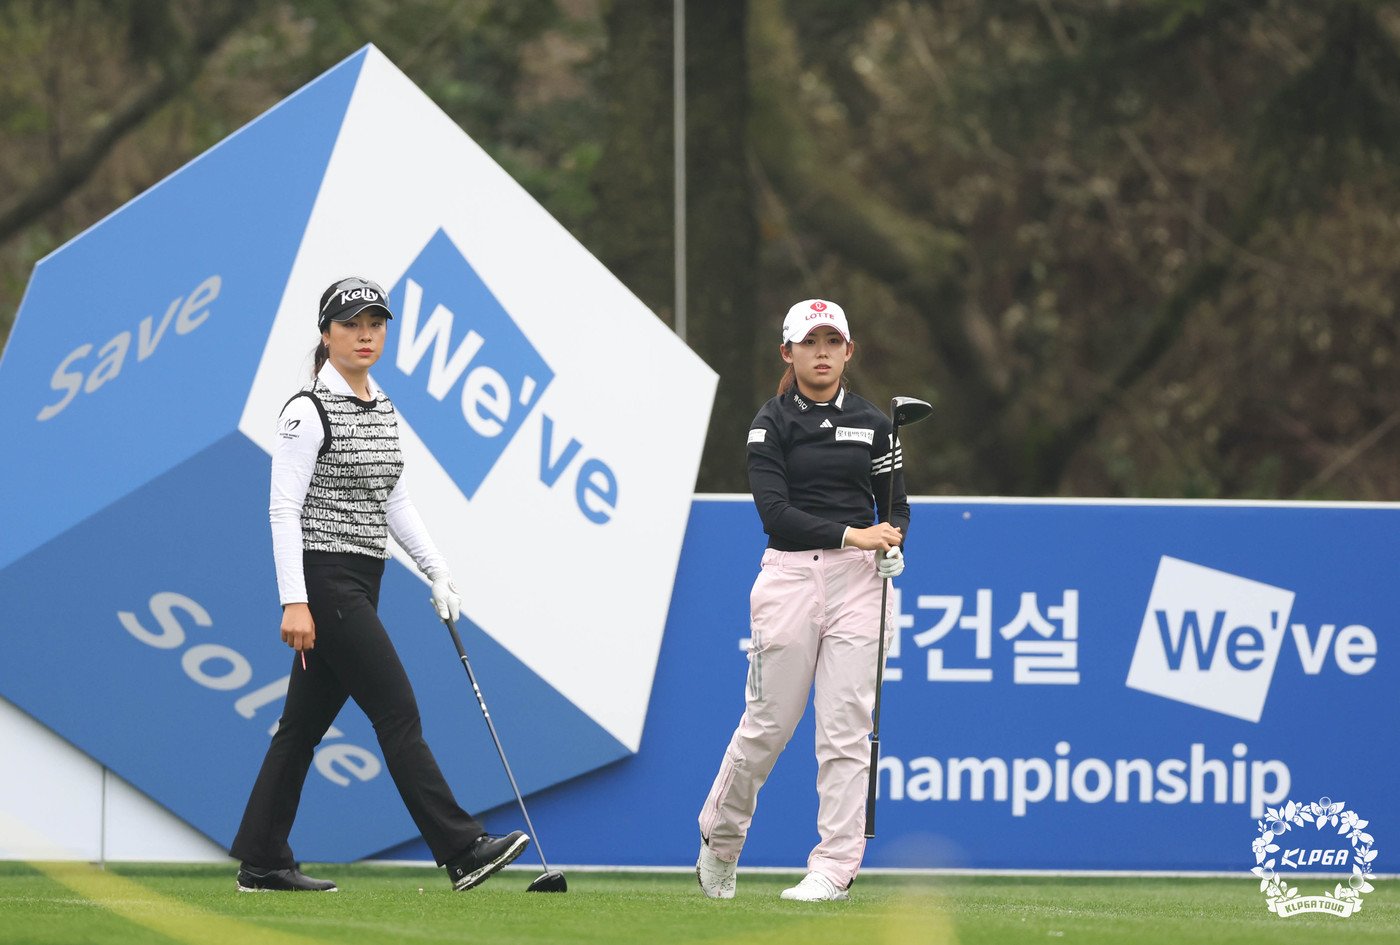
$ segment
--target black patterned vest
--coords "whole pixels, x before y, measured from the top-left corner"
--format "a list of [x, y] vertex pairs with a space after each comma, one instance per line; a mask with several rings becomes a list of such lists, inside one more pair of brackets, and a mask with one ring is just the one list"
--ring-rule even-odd
[[328, 431], [305, 498], [302, 515], [303, 546], [307, 550], [354, 553], [388, 559], [386, 512], [387, 500], [402, 472], [403, 463], [398, 440], [396, 413], [391, 402], [382, 393], [372, 403], [332, 392], [318, 379], [311, 391], [303, 393], [321, 404]]

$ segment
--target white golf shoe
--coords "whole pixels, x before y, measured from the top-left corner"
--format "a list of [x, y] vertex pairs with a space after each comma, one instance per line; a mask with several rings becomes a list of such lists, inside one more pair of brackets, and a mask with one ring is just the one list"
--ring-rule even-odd
[[848, 891], [840, 888], [831, 880], [819, 872], [811, 871], [795, 886], [781, 892], [781, 899], [801, 901], [839, 901], [848, 899]]
[[737, 863], [724, 861], [713, 854], [706, 843], [702, 842], [696, 865], [696, 875], [699, 884], [706, 897], [718, 899], [731, 899], [735, 897]]

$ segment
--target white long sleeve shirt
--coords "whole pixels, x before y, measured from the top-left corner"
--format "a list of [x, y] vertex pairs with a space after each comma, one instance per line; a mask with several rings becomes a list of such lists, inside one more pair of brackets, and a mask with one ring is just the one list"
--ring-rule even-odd
[[[327, 432], [315, 404], [307, 397], [296, 397], [287, 404], [279, 418], [272, 456], [269, 513], [280, 600], [282, 604], [307, 602], [302, 555], [304, 547], [303, 512]], [[447, 574], [447, 568], [399, 477], [387, 497], [383, 510], [389, 533], [430, 579]], [[349, 384], [328, 361], [318, 373], [317, 379], [334, 395], [356, 397]], [[371, 400], [387, 400], [381, 389], [369, 378]], [[390, 556], [386, 546], [378, 552], [382, 558]]]

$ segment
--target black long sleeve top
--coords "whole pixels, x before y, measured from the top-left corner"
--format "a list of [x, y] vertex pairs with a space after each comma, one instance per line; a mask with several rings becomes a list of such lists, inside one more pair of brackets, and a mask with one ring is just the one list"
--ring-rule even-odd
[[[878, 520], [891, 523], [907, 536], [910, 514], [903, 480], [901, 447], [894, 442], [891, 419], [867, 400], [842, 389], [830, 403], [814, 403], [795, 389], [770, 400], [761, 407], [750, 426], [747, 451], [750, 488], [771, 547], [781, 551], [840, 548], [847, 527], [866, 528]], [[890, 476], [894, 476], [894, 503], [889, 508]]]

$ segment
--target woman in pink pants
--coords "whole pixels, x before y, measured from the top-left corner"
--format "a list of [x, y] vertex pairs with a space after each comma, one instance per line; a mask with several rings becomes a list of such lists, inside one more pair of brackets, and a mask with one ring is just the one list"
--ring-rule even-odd
[[[809, 855], [805, 878], [781, 897], [807, 901], [844, 900], [864, 856], [864, 804], [867, 787], [882, 581], [903, 571], [901, 546], [910, 515], [890, 419], [873, 404], [845, 390], [842, 373], [855, 351], [846, 317], [837, 303], [814, 299], [794, 304], [784, 320], [780, 354], [788, 366], [775, 396], [758, 411], [747, 437], [750, 488], [769, 540], [751, 595], [751, 642], [745, 708], [698, 819], [702, 839], [696, 877], [710, 898], [733, 898], [736, 866], [756, 807], [758, 793], [803, 713], [810, 690], [815, 687], [819, 843]], [[891, 475], [895, 476], [894, 506], [885, 509]]]

